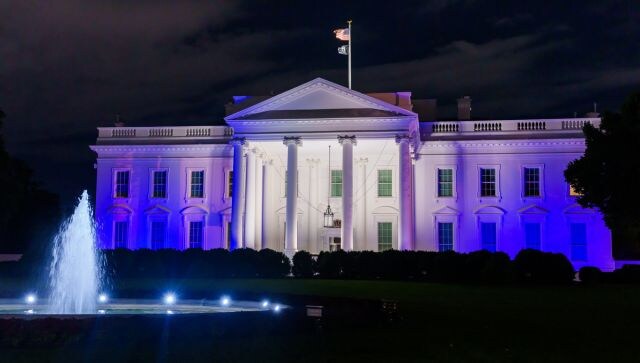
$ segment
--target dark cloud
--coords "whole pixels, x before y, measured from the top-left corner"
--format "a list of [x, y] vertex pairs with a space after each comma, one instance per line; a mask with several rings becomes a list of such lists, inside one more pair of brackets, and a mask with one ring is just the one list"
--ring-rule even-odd
[[640, 81], [640, 5], [633, 1], [575, 1], [539, 2], [527, 0], [515, 2], [460, 0], [346, 2], [331, 0], [321, 2], [275, 1], [149, 1], [63, 0], [55, 2], [0, 0], [0, 13], [4, 15], [0, 27], [0, 106], [8, 116], [6, 133], [10, 150], [31, 163], [44, 183], [68, 198], [83, 186], [94, 187], [93, 155], [86, 146], [95, 140], [95, 126], [112, 124], [117, 113], [130, 125], [171, 124], [221, 124], [223, 105], [233, 94], [265, 94], [282, 91], [318, 76], [342, 83], [346, 78], [345, 59], [336, 53], [337, 43], [330, 31], [354, 17], [354, 86], [361, 91], [411, 90], [418, 97], [437, 97], [445, 113], [459, 95], [473, 96], [476, 115], [490, 117], [566, 116], [587, 111], [595, 100], [604, 108], [615, 108]]

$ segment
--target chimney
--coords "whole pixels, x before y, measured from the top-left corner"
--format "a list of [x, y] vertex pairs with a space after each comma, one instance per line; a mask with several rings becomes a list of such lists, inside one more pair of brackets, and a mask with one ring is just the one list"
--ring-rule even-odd
[[597, 111], [597, 103], [594, 102], [593, 107], [593, 111], [591, 112], [586, 113], [585, 117], [586, 116], [588, 118], [599, 118], [600, 116], [600, 115]]
[[460, 97], [457, 101], [458, 115], [458, 120], [470, 120], [471, 118], [471, 99], [469, 96], [465, 96], [461, 98]]

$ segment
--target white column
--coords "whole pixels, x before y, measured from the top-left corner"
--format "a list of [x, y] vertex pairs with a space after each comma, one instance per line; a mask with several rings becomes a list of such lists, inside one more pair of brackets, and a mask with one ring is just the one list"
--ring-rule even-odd
[[255, 203], [255, 240], [254, 249], [262, 249], [262, 238], [263, 212], [263, 187], [262, 189], [263, 181], [263, 156], [265, 156], [261, 153], [257, 155], [256, 168], [256, 174]]
[[312, 253], [316, 253], [317, 235], [317, 223], [320, 218], [322, 218], [316, 210], [318, 203], [318, 169], [319, 159], [309, 158], [311, 159], [307, 159], [309, 180], [309, 203], [307, 227], [307, 245], [305, 250]]
[[269, 248], [271, 243], [273, 250], [275, 247], [271, 242], [271, 236], [270, 231], [277, 230], [276, 219], [273, 214], [272, 202], [273, 198], [272, 184], [273, 182], [273, 160], [265, 160], [263, 167], [262, 182], [261, 186], [263, 191], [262, 194], [262, 212], [263, 216], [262, 221], [262, 227], [261, 236], [262, 242], [261, 249]]
[[301, 145], [301, 139], [298, 137], [285, 137], [283, 142], [287, 147], [287, 173], [286, 177], [287, 181], [286, 212], [285, 250], [285, 253], [291, 258], [297, 250], [297, 184], [298, 152], [298, 146]]
[[342, 146], [342, 168], [343, 172], [342, 189], [342, 200], [343, 216], [341, 234], [342, 249], [350, 252], [353, 248], [353, 147], [356, 143], [356, 136], [338, 136], [338, 140]]
[[410, 150], [410, 144], [411, 140], [409, 136], [405, 135], [397, 135], [396, 142], [399, 146], [399, 189], [398, 187], [400, 217], [399, 215], [400, 224], [398, 230], [399, 250], [414, 250], [413, 239], [412, 187], [411, 183], [412, 179], [412, 164]]
[[367, 199], [366, 176], [366, 167], [368, 160], [367, 158], [359, 158], [357, 162], [358, 168], [358, 175], [357, 182], [358, 184], [356, 196], [357, 203], [356, 204], [356, 229], [358, 232], [354, 241], [354, 249], [359, 250], [367, 250], [367, 245], [366, 213]]
[[244, 227], [244, 239], [245, 247], [255, 249], [255, 220], [256, 212], [255, 208], [256, 200], [256, 158], [255, 149], [250, 149], [247, 153], [246, 178], [245, 216]]
[[233, 146], [233, 158], [232, 213], [231, 239], [229, 249], [231, 250], [244, 247], [242, 234], [243, 230], [242, 226], [243, 206], [244, 190], [243, 186], [244, 174], [244, 152], [245, 138], [234, 138], [230, 141]]

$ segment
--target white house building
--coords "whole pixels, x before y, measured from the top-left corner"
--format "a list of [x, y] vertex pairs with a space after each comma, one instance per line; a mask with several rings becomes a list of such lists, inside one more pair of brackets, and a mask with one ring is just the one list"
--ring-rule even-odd
[[222, 126], [126, 127], [99, 128], [98, 140], [91, 148], [97, 153], [96, 216], [101, 226], [101, 242], [103, 248], [269, 248], [291, 254], [300, 249], [315, 253], [332, 249], [381, 251], [387, 249], [467, 252], [482, 249], [507, 252], [512, 258], [524, 247], [564, 253], [576, 266], [591, 265], [606, 269], [614, 268], [610, 233], [598, 212], [580, 207], [562, 175], [568, 163], [582, 155], [585, 147], [582, 128], [585, 123], [600, 124], [600, 118], [537, 119], [533, 120], [470, 120], [470, 99], [459, 99], [459, 121], [427, 121], [415, 111], [410, 92], [364, 94], [319, 78], [270, 98], [236, 98]]

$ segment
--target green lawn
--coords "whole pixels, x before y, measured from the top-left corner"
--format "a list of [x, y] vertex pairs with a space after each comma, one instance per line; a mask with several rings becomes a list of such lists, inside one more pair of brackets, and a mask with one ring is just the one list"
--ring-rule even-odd
[[[558, 287], [472, 286], [401, 282], [321, 280], [210, 280], [158, 281], [149, 279], [119, 281], [114, 288], [122, 295], [159, 294], [167, 288], [177, 290], [181, 295], [214, 299], [220, 294], [270, 296], [299, 303], [313, 303], [325, 297], [377, 300], [386, 299], [397, 301], [401, 320], [394, 323], [377, 324], [347, 319], [327, 321], [322, 329], [315, 328], [305, 320], [269, 317], [228, 330], [211, 332], [198, 320], [183, 324], [184, 334], [180, 336], [190, 344], [172, 342], [163, 354], [171, 359], [189, 357], [196, 360], [267, 361], [377, 361], [393, 362], [424, 361], [549, 362], [584, 361], [607, 362], [640, 361], [640, 350], [636, 328], [640, 322], [640, 287], [616, 285]], [[146, 349], [145, 342], [154, 339], [152, 335], [139, 335], [134, 325], [124, 336], [141, 344], [124, 345], [118, 352], [123, 359], [157, 360], [158, 348]], [[115, 333], [105, 327], [99, 338], [92, 341], [95, 347], [105, 347]], [[18, 281], [0, 280], [0, 294], [20, 286]], [[56, 348], [56, 352], [83, 349], [70, 343]], [[197, 343], [187, 336], [195, 333], [201, 341]], [[27, 358], [34, 351], [18, 350]]]

